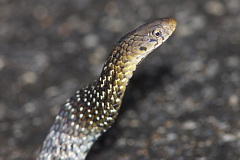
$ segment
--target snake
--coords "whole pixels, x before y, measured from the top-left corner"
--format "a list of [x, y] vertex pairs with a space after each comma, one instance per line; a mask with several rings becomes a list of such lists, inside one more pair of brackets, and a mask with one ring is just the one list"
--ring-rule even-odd
[[44, 141], [37, 158], [39, 160], [65, 159], [74, 160], [85, 160], [86, 157], [95, 141], [105, 132], [110, 128], [116, 119], [119, 111], [126, 88], [138, 65], [148, 55], [157, 48], [171, 36], [175, 29], [177, 24], [176, 20], [173, 18], [160, 18], [149, 22], [128, 33], [119, 40], [108, 57], [104, 65], [99, 78], [93, 82], [79, 90], [71, 97], [64, 104], [51, 127], [49, 132]]

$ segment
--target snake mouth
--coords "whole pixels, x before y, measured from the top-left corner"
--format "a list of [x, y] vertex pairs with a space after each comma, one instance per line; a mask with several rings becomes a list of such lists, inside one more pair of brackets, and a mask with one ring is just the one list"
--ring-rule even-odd
[[167, 38], [164, 38], [164, 36], [161, 36], [161, 38], [157, 40], [156, 39], [156, 44], [154, 44], [154, 49], [158, 48]]
[[158, 40], [154, 46], [154, 49], [158, 47], [159, 45], [159, 43]]

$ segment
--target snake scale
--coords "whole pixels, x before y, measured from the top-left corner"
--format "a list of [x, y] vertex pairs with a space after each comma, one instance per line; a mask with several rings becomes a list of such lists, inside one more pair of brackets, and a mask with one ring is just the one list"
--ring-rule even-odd
[[44, 142], [37, 159], [42, 160], [61, 159], [84, 160], [92, 145], [98, 138], [101, 135], [112, 126], [118, 114], [125, 91], [129, 81], [138, 64], [150, 53], [158, 47], [165, 41], [166, 41], [176, 28], [176, 20], [171, 18], [165, 18], [161, 19], [158, 19], [143, 25], [122, 37], [112, 51], [103, 67], [100, 77], [94, 82], [79, 90], [70, 98], [66, 102], [56, 117], [55, 121], [50, 130]]

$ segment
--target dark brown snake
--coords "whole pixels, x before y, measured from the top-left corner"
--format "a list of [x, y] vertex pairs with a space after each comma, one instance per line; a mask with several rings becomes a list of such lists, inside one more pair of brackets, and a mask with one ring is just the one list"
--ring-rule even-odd
[[176, 20], [171, 18], [166, 18], [162, 19], [158, 19], [143, 25], [122, 37], [109, 56], [102, 70], [100, 77], [95, 81], [82, 89], [77, 91], [74, 96], [67, 100], [60, 112], [57, 116], [44, 142], [39, 155], [37, 159], [42, 160], [61, 159], [84, 160], [92, 145], [98, 138], [101, 135], [112, 126], [118, 114], [127, 85], [137, 66], [146, 56], [158, 47], [165, 41], [166, 41], [176, 28]]

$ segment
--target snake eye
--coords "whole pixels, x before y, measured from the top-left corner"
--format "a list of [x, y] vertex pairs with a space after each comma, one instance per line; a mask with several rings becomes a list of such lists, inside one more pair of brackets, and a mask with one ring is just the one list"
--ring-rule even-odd
[[155, 35], [158, 36], [161, 34], [158, 32], [156, 32]]
[[152, 35], [156, 36], [156, 37], [160, 36], [160, 31], [156, 30], [154, 30], [153, 32], [152, 30]]

